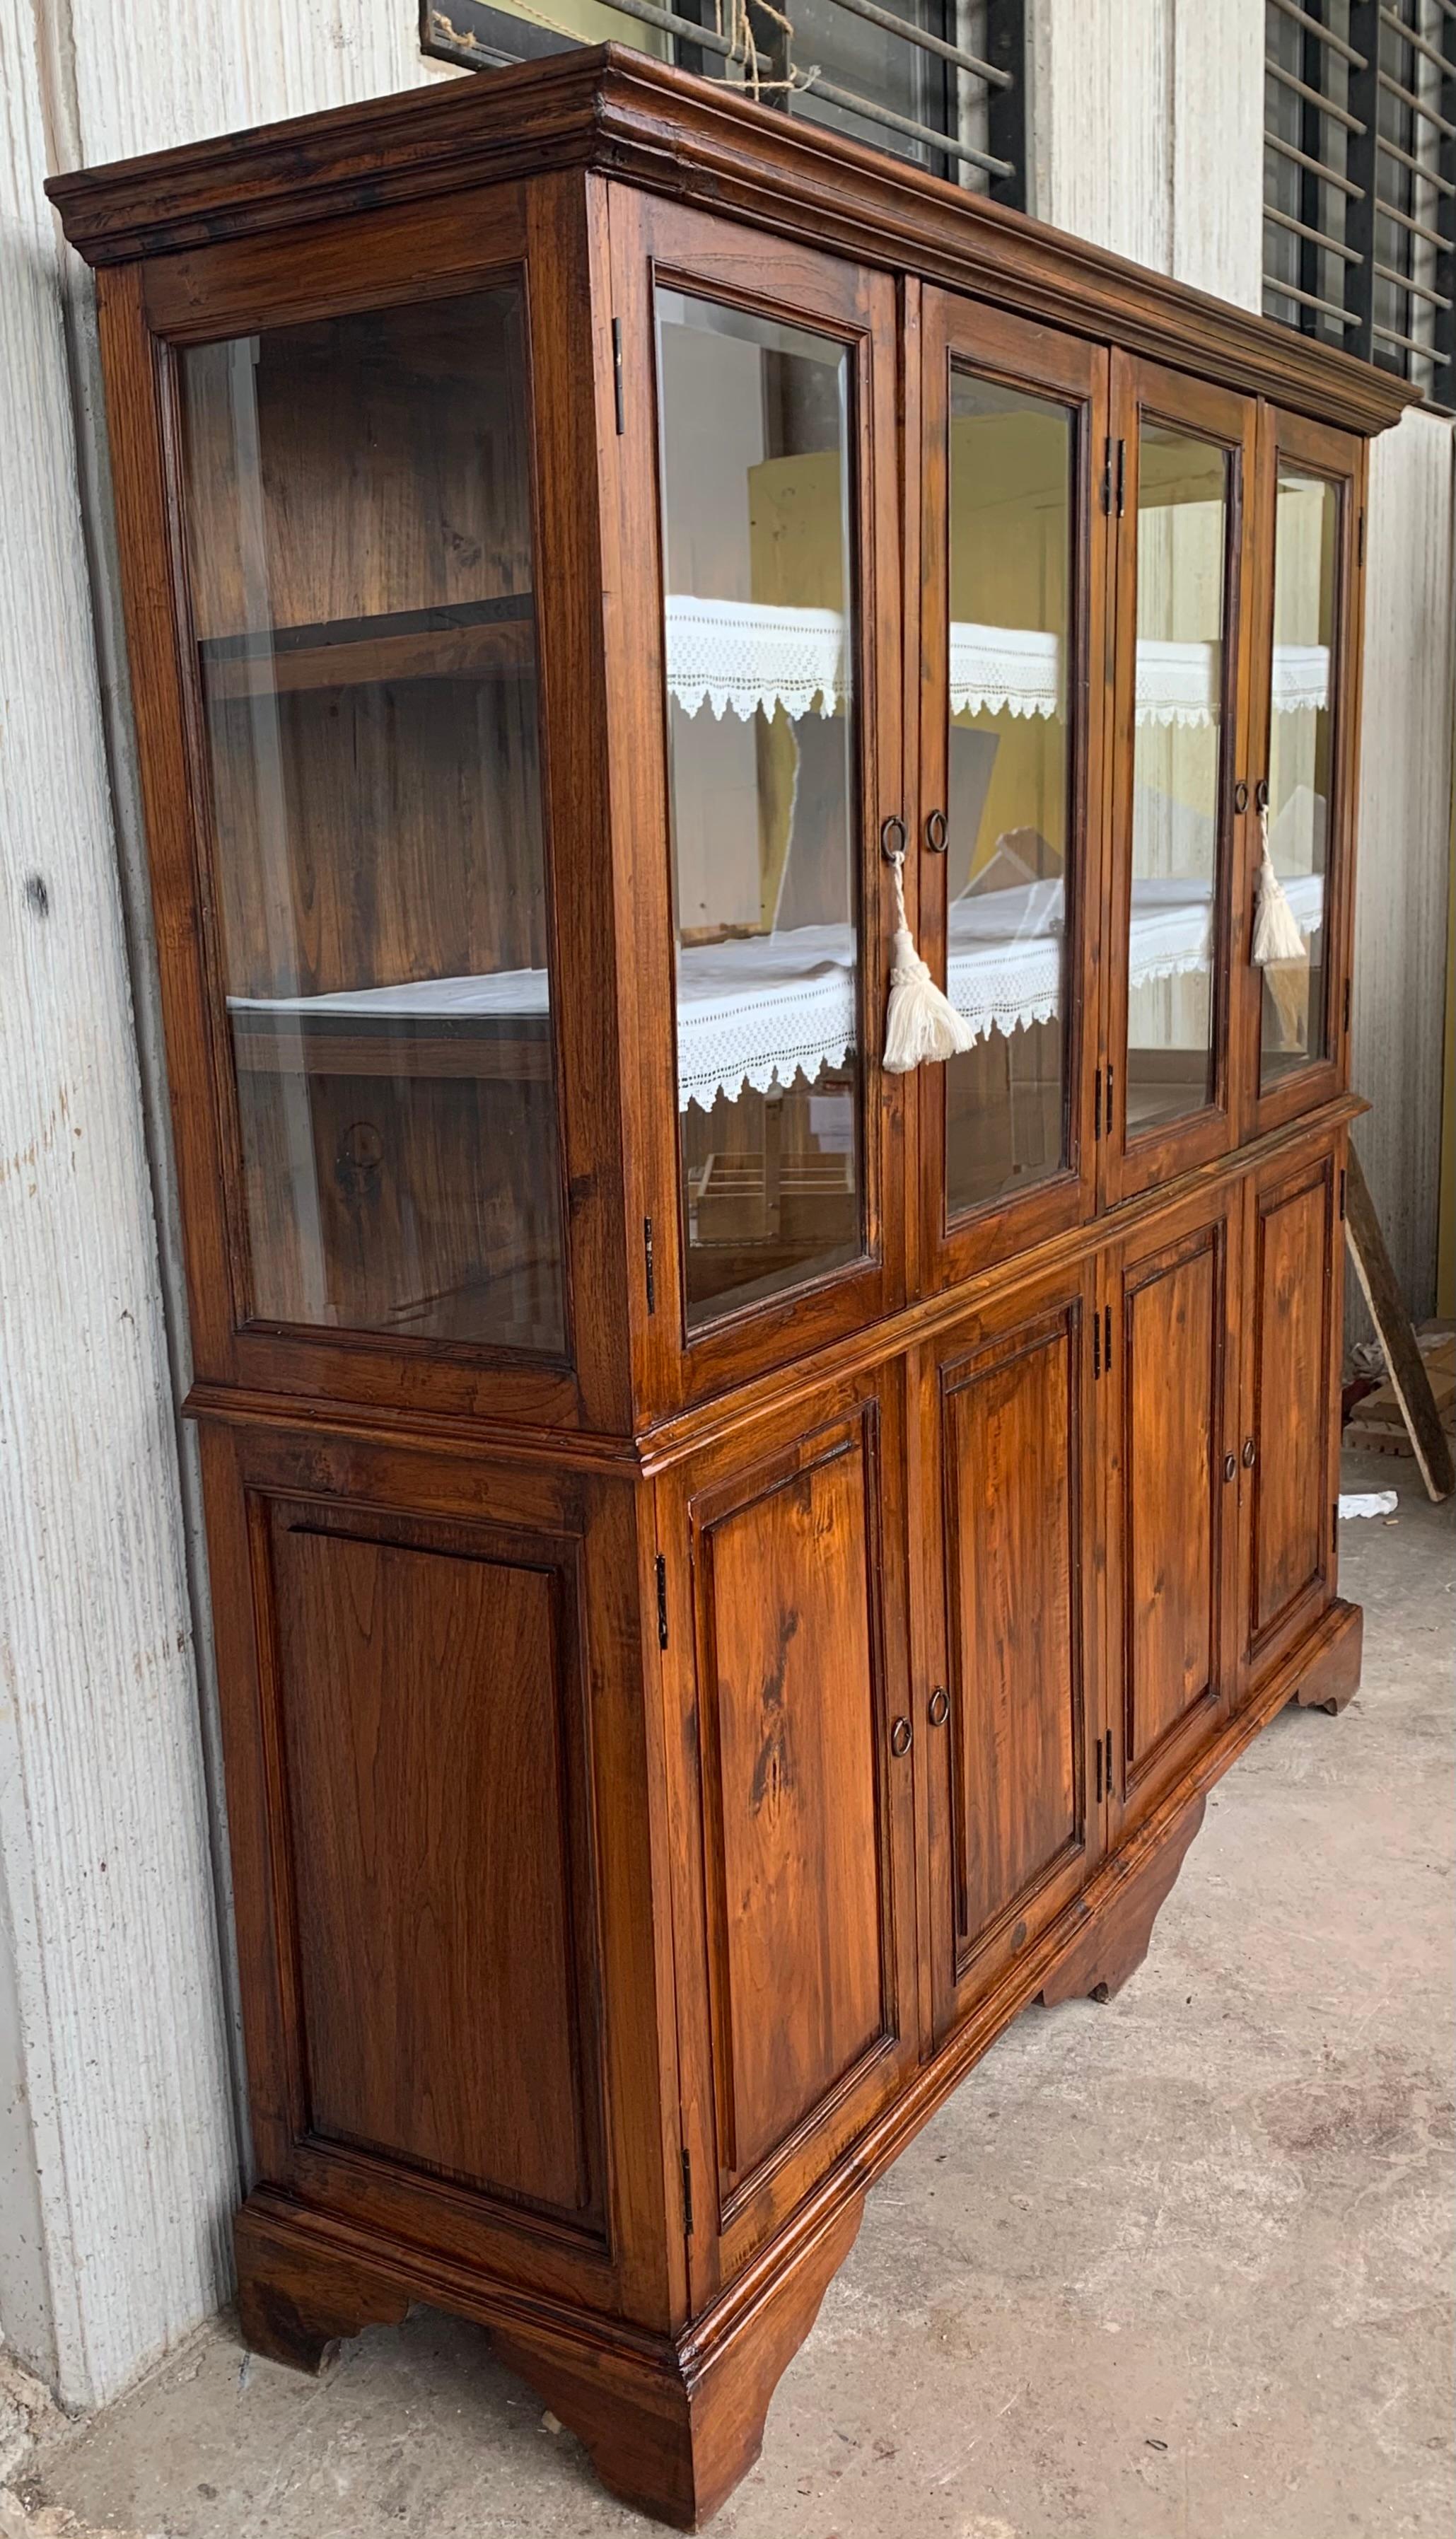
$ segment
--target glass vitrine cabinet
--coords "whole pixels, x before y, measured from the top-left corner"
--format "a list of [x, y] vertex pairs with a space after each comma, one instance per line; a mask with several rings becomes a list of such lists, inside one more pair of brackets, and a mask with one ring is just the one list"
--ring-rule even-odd
[[[1216, 1776], [1284, 1700], [1339, 1706], [1358, 1680], [1359, 1614], [1338, 1596], [1330, 1477], [1335, 1441], [1365, 443], [1406, 401], [1400, 382], [725, 91], [607, 48], [54, 182], [69, 234], [95, 263], [187, 1270], [256, 2173], [235, 2227], [245, 2338], [307, 2367], [339, 2336], [427, 2299], [476, 2317], [634, 2504], [696, 2527], [752, 2462], [772, 2389], [857, 2227], [867, 2185], [1021, 2006], [1114, 1989], [1137, 1961]], [[882, 1063], [899, 897], [955, 1048], [901, 1075]], [[1258, 894], [1280, 889], [1302, 952], [1259, 967]]]

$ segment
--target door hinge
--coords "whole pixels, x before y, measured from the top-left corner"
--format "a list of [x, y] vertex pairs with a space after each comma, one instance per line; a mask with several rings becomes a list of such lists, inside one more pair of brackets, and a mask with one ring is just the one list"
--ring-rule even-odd
[[1112, 1315], [1111, 1306], [1109, 1302], [1103, 1309], [1103, 1359], [1105, 1371], [1110, 1372], [1113, 1349]]
[[1343, 1033], [1348, 1035], [1351, 1027], [1352, 1005], [1352, 982], [1348, 974], [1344, 981], [1343, 999]]
[[1105, 1731], [1105, 1761], [1104, 1778], [1106, 1795], [1109, 1801], [1115, 1796], [1113, 1784], [1113, 1753], [1112, 1731], [1110, 1727]]
[[1094, 1309], [1093, 1320], [1093, 1371], [1094, 1381], [1100, 1380], [1102, 1370], [1101, 1339], [1102, 1317], [1099, 1311]]
[[668, 1646], [668, 1626], [666, 1565], [664, 1556], [659, 1552], [656, 1560], [656, 1573], [659, 1644], [662, 1650]]
[[1123, 439], [1119, 439], [1117, 445], [1116, 487], [1116, 513], [1119, 517], [1123, 517], [1125, 507], [1125, 469], [1126, 444]]
[[647, 1308], [649, 1315], [655, 1314], [656, 1304], [654, 1220], [649, 1214], [643, 1220], [645, 1273]]
[[1347, 1171], [1342, 1167], [1339, 1177], [1339, 1217], [1342, 1222], [1346, 1221], [1347, 1205]]
[[1101, 511], [1105, 514], [1110, 514], [1112, 501], [1112, 491], [1113, 446], [1110, 437], [1104, 442], [1104, 465], [1102, 473], [1100, 492]]
[[681, 2153], [681, 2168], [684, 2228], [685, 2235], [690, 2238], [694, 2235], [694, 2217], [691, 2162], [690, 2153], [684, 2148]]
[[1333, 1553], [1338, 1543], [1339, 1504], [1338, 1498], [1331, 1502], [1331, 1548]]
[[1103, 1742], [1099, 1736], [1096, 1747], [1095, 1792], [1096, 1804], [1100, 1807], [1103, 1799], [1104, 1781], [1104, 1752]]
[[616, 433], [620, 437], [625, 434], [624, 387], [621, 325], [620, 319], [614, 316], [611, 321], [611, 336], [615, 420]]
[[1100, 1141], [1103, 1128], [1103, 1108], [1102, 1101], [1103, 1079], [1102, 1070], [1100, 1065], [1095, 1072], [1094, 1085], [1094, 1141]]
[[1357, 565], [1362, 566], [1365, 558], [1365, 542], [1366, 515], [1362, 508], [1358, 518], [1357, 537]]

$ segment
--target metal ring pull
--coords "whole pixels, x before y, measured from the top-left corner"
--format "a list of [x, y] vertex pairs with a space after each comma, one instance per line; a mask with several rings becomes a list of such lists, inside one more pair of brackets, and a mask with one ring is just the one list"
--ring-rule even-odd
[[903, 1757], [909, 1750], [912, 1741], [912, 1727], [908, 1718], [901, 1716], [896, 1719], [892, 1727], [890, 1737], [891, 1751], [897, 1757]]
[[1233, 804], [1235, 812], [1241, 815], [1248, 809], [1249, 789], [1246, 781], [1240, 779], [1235, 785], [1233, 796]]
[[908, 833], [904, 820], [897, 815], [890, 815], [882, 822], [879, 838], [882, 855], [887, 861], [893, 863], [903, 859], [908, 842]]
[[931, 852], [937, 855], [945, 855], [948, 845], [948, 820], [943, 810], [937, 808], [931, 811], [926, 821], [926, 843]]
[[1256, 1450], [1254, 1438], [1250, 1437], [1245, 1440], [1242, 1451], [1242, 1463], [1246, 1469], [1252, 1469], [1256, 1459]]
[[928, 1707], [928, 1715], [931, 1726], [937, 1728], [943, 1726], [948, 1717], [950, 1705], [948, 1693], [944, 1686], [936, 1685], [932, 1691]]

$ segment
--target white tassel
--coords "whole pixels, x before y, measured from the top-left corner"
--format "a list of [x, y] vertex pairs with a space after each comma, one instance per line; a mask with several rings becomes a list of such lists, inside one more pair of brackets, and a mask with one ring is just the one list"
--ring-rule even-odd
[[1260, 812], [1262, 854], [1252, 952], [1253, 963], [1262, 967], [1284, 963], [1303, 962], [1307, 957], [1303, 937], [1272, 859], [1269, 844], [1269, 815], [1267, 805]]
[[934, 980], [927, 965], [919, 955], [908, 925], [903, 886], [904, 851], [892, 857], [897, 915], [882, 1064], [887, 1072], [908, 1072], [926, 1062], [942, 1061], [973, 1046], [975, 1035]]

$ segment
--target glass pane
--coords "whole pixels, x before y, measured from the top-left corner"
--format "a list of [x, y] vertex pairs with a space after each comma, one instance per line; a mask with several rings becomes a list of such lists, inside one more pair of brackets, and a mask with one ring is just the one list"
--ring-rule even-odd
[[1306, 943], [1305, 959], [1264, 968], [1261, 1028], [1261, 1086], [1267, 1089], [1292, 1070], [1327, 1054], [1324, 963], [1327, 857], [1334, 730], [1332, 680], [1340, 497], [1335, 484], [1280, 468], [1276, 524], [1273, 676], [1270, 733], [1270, 855]]
[[242, 1140], [253, 1317], [561, 1353], [565, 1346], [561, 1226], [538, 756], [529, 450], [520, 290], [514, 285], [443, 303], [360, 314], [202, 347], [183, 356], [188, 541], [217, 834], [219, 911]]
[[849, 355], [840, 344], [665, 289], [658, 297], [681, 1188], [689, 1325], [697, 1326], [852, 1262], [863, 1250], [855, 695]]
[[949, 696], [947, 836], [947, 992], [978, 1039], [947, 1064], [946, 1205], [951, 1216], [1034, 1186], [1067, 1160], [1065, 898], [1069, 853], [1070, 684], [1066, 660], [1071, 623], [1073, 417], [1060, 406], [952, 373], [949, 512]]
[[1157, 424], [1144, 423], [1140, 441], [1136, 707], [1126, 1103], [1128, 1134], [1200, 1110], [1214, 1097], [1214, 1002], [1213, 969], [1220, 798], [1228, 455], [1223, 447]]

